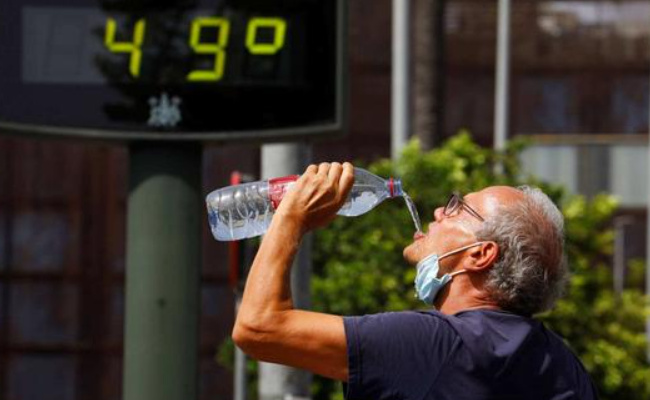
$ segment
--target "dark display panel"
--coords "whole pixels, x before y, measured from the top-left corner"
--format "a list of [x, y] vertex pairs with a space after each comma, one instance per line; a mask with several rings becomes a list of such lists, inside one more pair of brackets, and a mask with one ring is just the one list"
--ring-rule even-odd
[[339, 16], [338, 0], [213, 0], [179, 1], [125, 0], [118, 1], [48, 0], [4, 0], [0, 5], [0, 121], [48, 127], [131, 132], [140, 137], [148, 132], [181, 138], [199, 133], [214, 137], [217, 133], [292, 129], [339, 124], [338, 102], [340, 91]]

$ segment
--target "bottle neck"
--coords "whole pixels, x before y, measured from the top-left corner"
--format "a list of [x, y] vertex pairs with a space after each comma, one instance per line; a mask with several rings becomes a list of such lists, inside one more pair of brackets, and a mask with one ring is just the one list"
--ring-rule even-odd
[[390, 199], [391, 198], [401, 196], [403, 196], [402, 184], [400, 179], [395, 179], [391, 177], [386, 182], [386, 186], [388, 190]]
[[275, 178], [268, 180], [268, 189], [269, 199], [274, 210], [278, 208], [280, 203], [286, 192], [290, 184], [298, 180], [299, 175], [292, 175], [288, 176]]

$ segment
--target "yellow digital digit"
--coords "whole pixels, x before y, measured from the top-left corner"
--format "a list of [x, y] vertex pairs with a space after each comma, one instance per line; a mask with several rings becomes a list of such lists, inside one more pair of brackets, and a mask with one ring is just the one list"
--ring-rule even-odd
[[[214, 54], [214, 68], [211, 70], [198, 70], [190, 72], [187, 76], [188, 81], [215, 81], [219, 80], [223, 77], [226, 55], [225, 49], [228, 43], [230, 25], [228, 20], [223, 18], [207, 17], [199, 17], [192, 21], [190, 37], [190, 45], [195, 52], [199, 54]], [[212, 27], [218, 29], [216, 43], [201, 43], [201, 30], [205, 27]]]
[[[272, 55], [277, 53], [284, 46], [286, 30], [286, 20], [279, 18], [263, 18], [252, 18], [248, 24], [246, 38], [246, 47], [251, 54], [260, 55]], [[273, 29], [273, 42], [265, 43], [257, 43], [257, 33], [259, 28], [266, 28]]]
[[144, 39], [146, 23], [144, 19], [139, 19], [135, 24], [132, 42], [115, 42], [116, 28], [116, 21], [112, 18], [108, 18], [106, 22], [104, 42], [106, 46], [111, 52], [118, 53], [130, 53], [129, 70], [133, 77], [139, 77], [142, 54], [141, 47]]

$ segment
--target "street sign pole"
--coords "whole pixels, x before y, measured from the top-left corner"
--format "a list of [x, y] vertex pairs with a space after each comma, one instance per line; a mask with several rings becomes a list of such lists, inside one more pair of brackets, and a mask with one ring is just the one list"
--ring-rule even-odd
[[[494, 125], [494, 135], [493, 148], [498, 152], [503, 152], [506, 147], [506, 143], [508, 136], [509, 103], [510, 39], [510, 24], [511, 4], [510, 0], [498, 0], [498, 22], [497, 45], [495, 81], [495, 102]], [[502, 171], [503, 167], [500, 163], [496, 165], [496, 171]]]
[[149, 143], [145, 145], [130, 145], [129, 187], [127, 221], [126, 298], [124, 370], [123, 394], [125, 400], [197, 400], [197, 361], [200, 281], [201, 218], [203, 208], [201, 198], [201, 147], [197, 144], [186, 145]]
[[399, 157], [408, 140], [410, 132], [410, 0], [393, 0], [392, 33], [392, 65], [391, 108], [391, 157], [395, 162]]
[[[259, 362], [259, 400], [305, 400], [310, 398], [310, 390], [312, 375], [307, 371], [278, 364]], [[298, 143], [277, 143], [262, 146], [262, 178], [266, 179], [294, 174], [302, 174], [311, 158], [309, 145]], [[291, 288], [294, 307], [298, 309], [311, 309], [310, 293], [311, 259], [311, 233], [304, 237], [291, 270]]]

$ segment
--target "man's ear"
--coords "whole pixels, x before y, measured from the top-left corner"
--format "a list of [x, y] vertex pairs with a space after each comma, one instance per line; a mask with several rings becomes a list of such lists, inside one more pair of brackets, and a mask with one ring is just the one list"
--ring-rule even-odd
[[484, 270], [486, 271], [497, 261], [499, 253], [498, 245], [492, 241], [487, 241], [478, 246], [471, 248], [468, 252], [469, 257], [466, 258], [465, 269], [471, 271], [479, 272]]

